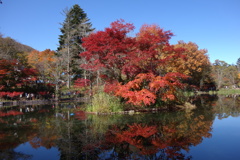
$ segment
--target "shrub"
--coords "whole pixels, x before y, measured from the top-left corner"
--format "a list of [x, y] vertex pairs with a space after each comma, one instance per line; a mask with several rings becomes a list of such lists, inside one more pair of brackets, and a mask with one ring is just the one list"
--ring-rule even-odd
[[121, 103], [119, 98], [112, 95], [106, 93], [102, 90], [97, 93], [93, 95], [91, 105], [90, 103], [87, 107], [87, 111], [90, 112], [97, 112], [104, 113], [115, 112], [122, 111], [123, 109], [123, 107]]

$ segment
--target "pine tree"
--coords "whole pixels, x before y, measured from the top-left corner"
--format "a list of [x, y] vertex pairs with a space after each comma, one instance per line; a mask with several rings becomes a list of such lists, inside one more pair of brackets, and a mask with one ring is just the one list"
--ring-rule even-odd
[[70, 10], [68, 9], [64, 10], [63, 12], [66, 17], [64, 22], [62, 23], [62, 27], [61, 30], [60, 28], [62, 35], [59, 36], [59, 46], [58, 50], [60, 54], [60, 55], [65, 61], [67, 82], [67, 87], [69, 88], [70, 86], [72, 77], [77, 77], [77, 76], [81, 71], [79, 67], [81, 61], [79, 56], [79, 52], [80, 53], [84, 51], [84, 49], [82, 46], [82, 38], [87, 36], [94, 30], [92, 27], [91, 23], [90, 23], [86, 13], [81, 9], [79, 5], [75, 4]]

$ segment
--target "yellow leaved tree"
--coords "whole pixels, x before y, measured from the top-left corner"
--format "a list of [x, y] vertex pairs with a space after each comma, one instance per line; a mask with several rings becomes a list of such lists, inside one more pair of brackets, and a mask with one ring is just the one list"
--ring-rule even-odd
[[35, 50], [31, 52], [27, 55], [28, 64], [32, 67], [40, 71], [38, 72], [40, 73], [43, 80], [47, 80], [49, 78], [50, 74], [52, 71], [52, 64], [56, 62], [55, 53], [56, 52], [49, 50], [51, 49], [47, 49], [45, 50], [40, 52], [40, 51]]
[[[174, 45], [175, 48], [182, 49], [183, 51], [181, 57], [183, 58], [178, 58], [176, 59], [172, 57], [169, 63], [163, 68], [161, 69], [168, 73], [169, 72], [178, 72], [190, 76], [189, 83], [196, 86], [200, 88], [203, 87], [204, 83], [211, 83], [210, 70], [211, 72], [211, 64], [208, 57], [206, 49], [199, 49], [198, 45], [196, 43], [190, 42], [186, 43], [183, 41], [179, 41], [178, 44]], [[165, 58], [167, 53], [162, 53], [161, 54], [160, 58]]]

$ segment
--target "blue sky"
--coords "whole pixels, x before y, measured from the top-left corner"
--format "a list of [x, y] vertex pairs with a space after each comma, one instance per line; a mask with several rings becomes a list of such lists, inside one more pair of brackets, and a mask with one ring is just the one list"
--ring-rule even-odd
[[0, 4], [0, 32], [5, 36], [11, 37], [22, 43], [30, 46], [40, 51], [47, 49], [57, 50], [58, 44], [58, 38], [60, 34], [60, 27], [65, 18], [61, 13], [66, 7], [71, 8], [74, 4], [78, 4], [85, 11], [93, 26], [97, 30], [102, 30], [110, 25], [110, 23], [119, 19], [123, 19], [127, 22], [133, 23], [136, 27], [135, 32], [137, 33], [143, 24], [156, 24], [167, 30], [171, 30], [175, 35], [169, 43], [175, 44], [180, 40], [187, 42], [191, 41], [197, 43], [200, 49], [207, 49], [211, 62], [217, 59], [223, 60], [230, 64], [236, 64], [237, 59], [240, 58], [240, 0], [147, 0], [61, 0], [2, 0], [3, 4]]

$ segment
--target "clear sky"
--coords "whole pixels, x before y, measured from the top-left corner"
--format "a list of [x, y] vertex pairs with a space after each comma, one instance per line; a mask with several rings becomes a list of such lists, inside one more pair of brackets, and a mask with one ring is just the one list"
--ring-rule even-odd
[[240, 0], [2, 0], [3, 4], [0, 4], [0, 31], [5, 37], [8, 36], [22, 43], [41, 51], [48, 49], [56, 50], [58, 46], [58, 38], [60, 34], [60, 27], [65, 18], [61, 13], [66, 7], [71, 8], [74, 4], [78, 4], [84, 10], [93, 26], [97, 30], [102, 30], [110, 25], [110, 23], [119, 19], [123, 19], [127, 22], [133, 23], [136, 28], [135, 32], [137, 33], [143, 24], [156, 24], [167, 30], [171, 30], [175, 35], [169, 43], [175, 44], [180, 40], [187, 42], [191, 41], [197, 43], [200, 49], [207, 49], [211, 63], [218, 59], [222, 60], [230, 64], [236, 64], [237, 59], [240, 58]]

